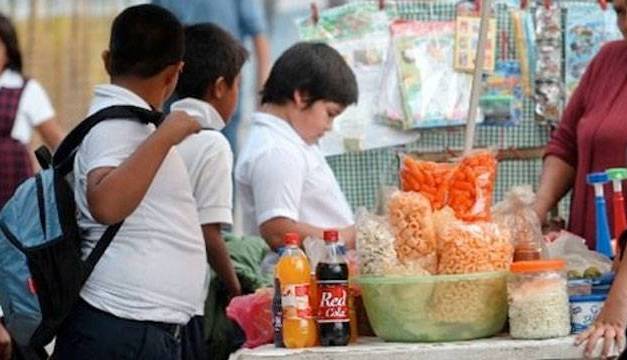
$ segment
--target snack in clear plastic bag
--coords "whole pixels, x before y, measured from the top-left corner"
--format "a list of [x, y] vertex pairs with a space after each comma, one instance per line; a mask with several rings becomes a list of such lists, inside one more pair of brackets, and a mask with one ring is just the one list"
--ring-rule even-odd
[[401, 263], [406, 264], [415, 264], [431, 273], [435, 272], [437, 264], [436, 247], [436, 239], [431, 206], [428, 199], [419, 193], [411, 192], [401, 192], [399, 191], [390, 198], [388, 205], [388, 217], [396, 239], [396, 252]]
[[390, 227], [384, 218], [370, 213], [364, 208], [360, 208], [357, 212], [356, 223], [357, 236], [356, 237], [356, 250], [359, 261], [359, 272], [363, 275], [383, 275], [392, 269], [399, 268], [399, 263], [395, 247], [395, 237]]
[[520, 186], [512, 188], [505, 196], [504, 200], [495, 205], [493, 213], [495, 221], [503, 227], [508, 229], [511, 235], [515, 250], [514, 255], [514, 261], [540, 260], [541, 248], [543, 237], [540, 222], [532, 207], [535, 200], [535, 195], [532, 190], [531, 186]]
[[448, 196], [448, 188], [451, 171], [454, 165], [446, 163], [439, 163], [428, 161], [422, 161], [416, 160], [406, 154], [402, 158], [400, 173], [400, 182], [402, 191], [411, 191], [418, 192], [425, 196], [430, 202], [434, 210], [438, 210], [445, 206]]
[[466, 223], [456, 219], [450, 208], [445, 208], [435, 215], [435, 222], [437, 229], [438, 241], [438, 274], [463, 274], [480, 272], [507, 271], [512, 263], [513, 251], [509, 232], [495, 223], [487, 222]]
[[449, 197], [448, 204], [455, 212], [456, 218], [466, 221], [486, 221], [490, 220], [493, 189], [496, 177], [496, 171], [497, 161], [493, 152], [488, 150], [478, 150], [464, 157], [459, 164], [454, 169], [452, 173], [449, 188]]

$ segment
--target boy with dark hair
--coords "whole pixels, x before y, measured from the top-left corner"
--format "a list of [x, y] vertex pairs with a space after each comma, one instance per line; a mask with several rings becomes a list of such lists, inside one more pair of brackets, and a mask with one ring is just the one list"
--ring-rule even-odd
[[[203, 285], [208, 269], [198, 216], [185, 164], [174, 146], [201, 128], [196, 120], [182, 112], [172, 112], [158, 128], [121, 118], [101, 122], [87, 134], [77, 152], [74, 167], [74, 192], [78, 210], [78, 222], [84, 241], [81, 248], [86, 256], [109, 225], [125, 221], [81, 291], [81, 298], [58, 332], [54, 359], [123, 359], [127, 358], [178, 359], [180, 355], [180, 331], [202, 303]], [[169, 11], [152, 5], [140, 5], [125, 9], [113, 22], [109, 49], [103, 53], [103, 60], [112, 83], [96, 86], [89, 114], [94, 113], [108, 107], [118, 105], [134, 106], [146, 109], [159, 109], [174, 89], [183, 65], [184, 35], [182, 26]]]
[[355, 230], [352, 212], [329, 166], [317, 145], [318, 140], [331, 128], [334, 118], [344, 111], [347, 106], [357, 101], [358, 91], [354, 74], [337, 51], [323, 43], [298, 43], [283, 53], [273, 67], [262, 92], [262, 111], [254, 114], [248, 139], [238, 159], [235, 172], [238, 207], [242, 212], [243, 232], [247, 234], [260, 234], [274, 250], [281, 247], [283, 234], [296, 231], [303, 238], [310, 236], [322, 238], [323, 229], [339, 229], [342, 238], [350, 248], [354, 245]]
[[[215, 25], [206, 23], [190, 26], [185, 29], [185, 66], [179, 78], [176, 94], [180, 100], [172, 104], [171, 109], [177, 111], [183, 111], [197, 118], [205, 130], [189, 137], [176, 147], [188, 170], [205, 242], [208, 262], [225, 285], [230, 297], [240, 295], [241, 289], [221, 233], [223, 224], [232, 225], [232, 176], [233, 154], [226, 138], [220, 131], [227, 124], [237, 107], [240, 84], [240, 71], [246, 60], [248, 55], [244, 47], [228, 33]], [[203, 318], [204, 306], [196, 310], [196, 315], [185, 328], [182, 340], [183, 344], [183, 359], [208, 359], [204, 345]]]

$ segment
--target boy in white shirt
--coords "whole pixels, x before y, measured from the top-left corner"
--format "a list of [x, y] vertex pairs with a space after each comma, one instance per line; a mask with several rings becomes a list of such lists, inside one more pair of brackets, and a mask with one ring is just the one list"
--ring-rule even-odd
[[[103, 255], [80, 293], [80, 299], [58, 333], [53, 359], [180, 359], [180, 331], [203, 302], [203, 286], [208, 269], [203, 241], [192, 191], [184, 162], [174, 147], [188, 136], [200, 130], [200, 123], [183, 112], [172, 112], [158, 128], [127, 119], [107, 120], [95, 126], [84, 139], [77, 152], [74, 167], [74, 191], [78, 209], [78, 222], [83, 238], [82, 249], [85, 256], [91, 251], [109, 224], [124, 223]], [[103, 53], [105, 67], [111, 78], [111, 84], [96, 86], [89, 114], [111, 106], [128, 105], [149, 109], [159, 109], [175, 88], [183, 63], [184, 35], [182, 26], [174, 16], [166, 10], [152, 5], [140, 5], [127, 8], [112, 23], [109, 49]]]
[[[207, 23], [190, 26], [185, 29], [185, 66], [180, 76], [175, 93], [179, 100], [170, 105], [173, 111], [183, 111], [197, 118], [203, 127], [203, 131], [189, 137], [176, 147], [188, 170], [205, 242], [208, 262], [226, 288], [231, 297], [240, 295], [241, 289], [221, 233], [223, 224], [232, 225], [232, 176], [233, 154], [227, 139], [220, 131], [230, 119], [236, 109], [240, 84], [240, 71], [248, 56], [246, 49], [228, 33], [215, 25]], [[201, 307], [184, 330], [182, 340], [182, 359], [209, 359], [204, 341], [203, 317], [204, 307]], [[205, 290], [209, 289], [206, 283]]]
[[357, 101], [358, 90], [354, 74], [339, 53], [328, 45], [320, 43], [298, 43], [284, 52], [275, 63], [262, 91], [261, 111], [254, 114], [247, 141], [238, 158], [235, 172], [238, 209], [242, 211], [243, 231], [247, 234], [260, 234], [274, 250], [283, 246], [283, 235], [289, 232], [299, 233], [303, 239], [308, 236], [322, 238], [323, 229], [339, 229], [341, 237], [348, 247], [353, 247], [355, 235], [353, 214], [329, 166], [317, 145], [318, 140], [331, 128], [334, 118], [343, 112], [347, 106]]

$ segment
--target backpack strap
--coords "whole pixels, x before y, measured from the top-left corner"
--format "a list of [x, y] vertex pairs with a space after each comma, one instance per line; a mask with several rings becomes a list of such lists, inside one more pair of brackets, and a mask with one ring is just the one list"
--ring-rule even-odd
[[[52, 165], [63, 177], [72, 171], [76, 152], [82, 141], [91, 129], [102, 121], [114, 119], [126, 119], [138, 121], [145, 124], [153, 124], [158, 127], [162, 121], [164, 116], [161, 112], [153, 111], [134, 106], [112, 106], [103, 109], [93, 114], [84, 120], [68, 134], [59, 146], [52, 158]], [[100, 259], [122, 225], [123, 221], [108, 227], [107, 228], [85, 261], [85, 274], [88, 275], [92, 272], [96, 264]]]
[[105, 108], [91, 115], [76, 126], [64, 139], [55, 152], [52, 161], [53, 166], [64, 176], [70, 173], [73, 167], [76, 152], [82, 141], [87, 134], [91, 129], [102, 121], [116, 119], [125, 119], [138, 121], [145, 124], [153, 124], [158, 127], [162, 121], [164, 116], [161, 112], [153, 111], [134, 106], [127, 106], [113, 106]]

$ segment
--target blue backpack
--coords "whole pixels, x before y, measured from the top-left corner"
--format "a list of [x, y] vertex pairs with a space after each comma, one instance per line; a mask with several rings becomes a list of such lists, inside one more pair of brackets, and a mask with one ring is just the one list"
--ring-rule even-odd
[[53, 157], [48, 153], [39, 151], [37, 155], [43, 170], [21, 184], [0, 213], [0, 306], [4, 313], [5, 324], [10, 334], [19, 345], [25, 346], [42, 347], [50, 343], [79, 297], [79, 292], [120, 227], [122, 223], [109, 226], [86, 259], [81, 254], [81, 238], [77, 220], [77, 212], [71, 179], [76, 151], [84, 137], [96, 124], [108, 119], [132, 119], [146, 124], [151, 123], [159, 125], [163, 114], [132, 106], [112, 106], [104, 109], [83, 120], [63, 141]]

